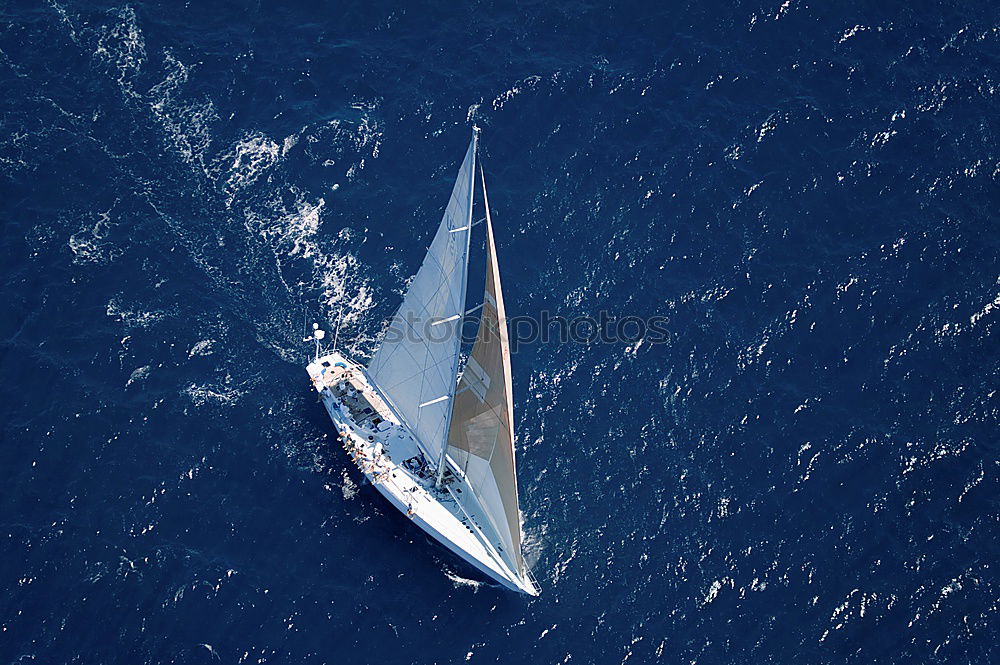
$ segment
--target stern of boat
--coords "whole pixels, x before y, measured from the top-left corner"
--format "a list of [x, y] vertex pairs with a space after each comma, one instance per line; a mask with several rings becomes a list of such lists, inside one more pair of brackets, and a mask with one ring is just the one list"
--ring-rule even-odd
[[335, 351], [316, 358], [305, 367], [317, 392], [321, 392], [344, 374], [357, 367], [356, 363], [349, 360], [338, 352]]

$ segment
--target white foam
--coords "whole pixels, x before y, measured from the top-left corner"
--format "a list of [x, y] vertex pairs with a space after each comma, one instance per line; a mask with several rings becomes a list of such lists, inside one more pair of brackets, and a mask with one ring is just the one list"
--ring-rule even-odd
[[261, 132], [249, 132], [228, 150], [216, 158], [215, 173], [219, 179], [226, 198], [226, 206], [230, 207], [238, 194], [251, 185], [266, 171], [276, 164], [283, 154], [282, 146]]
[[146, 328], [166, 317], [166, 313], [158, 310], [149, 311], [135, 310], [130, 309], [121, 305], [117, 297], [110, 300], [107, 306], [106, 311], [107, 316], [114, 318], [130, 327], [139, 327]]
[[1000, 294], [999, 292], [992, 301], [987, 303], [977, 312], [970, 317], [970, 326], [975, 326], [984, 318], [992, 314], [996, 309], [1000, 308]]
[[96, 57], [112, 66], [117, 72], [117, 80], [123, 93], [129, 96], [136, 96], [131, 81], [141, 70], [147, 59], [144, 39], [133, 8], [126, 6], [118, 10], [116, 17], [118, 21], [111, 26], [102, 26], [94, 53]]
[[189, 359], [198, 356], [208, 356], [214, 353], [212, 346], [216, 340], [210, 339], [206, 339], [198, 342], [193, 346], [189, 352]]
[[149, 375], [151, 371], [151, 365], [147, 365], [138, 368], [133, 371], [125, 386], [127, 388], [132, 385], [146, 379]]
[[724, 586], [733, 586], [733, 582], [730, 578], [726, 577], [719, 580], [713, 581], [702, 601], [702, 606], [709, 604], [715, 600]]
[[211, 402], [225, 406], [233, 406], [237, 403], [244, 393], [234, 387], [222, 386], [200, 385], [192, 383], [183, 391], [191, 400], [195, 406], [200, 407]]
[[103, 254], [91, 235], [83, 232], [72, 235], [69, 239], [68, 244], [74, 255], [74, 263], [100, 263], [103, 259]]
[[166, 142], [177, 151], [186, 163], [198, 166], [201, 171], [207, 173], [205, 165], [205, 157], [211, 145], [211, 124], [218, 119], [214, 105], [208, 98], [190, 102], [181, 101], [181, 88], [189, 79], [191, 69], [167, 50], [164, 54], [164, 63], [167, 73], [163, 81], [151, 88], [147, 96], [150, 110], [154, 117], [164, 129]]
[[111, 227], [110, 218], [114, 205], [108, 211], [96, 214], [96, 221], [92, 224], [84, 224], [77, 233], [69, 237], [68, 244], [74, 255], [74, 263], [104, 263], [114, 258], [116, 253], [109, 243], [105, 240]]
[[352, 479], [345, 469], [342, 473], [342, 481], [340, 487], [345, 500], [352, 500], [358, 493], [359, 487]]
[[844, 32], [838, 42], [839, 43], [844, 43], [849, 39], [853, 37], [860, 32], [867, 31], [871, 29], [866, 26], [858, 24]]
[[510, 88], [496, 96], [492, 102], [493, 109], [498, 110], [502, 109], [504, 105], [516, 96], [527, 90], [533, 90], [541, 80], [541, 76], [533, 75], [519, 81]]
[[484, 584], [483, 582], [462, 577], [457, 574], [446, 569], [444, 572], [446, 577], [451, 581], [452, 581], [455, 587], [467, 587], [472, 589], [477, 592]]

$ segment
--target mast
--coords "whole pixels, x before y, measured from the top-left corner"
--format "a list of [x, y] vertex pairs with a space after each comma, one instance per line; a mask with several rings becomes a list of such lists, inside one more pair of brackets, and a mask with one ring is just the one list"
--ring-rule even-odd
[[[460, 337], [464, 325], [465, 309], [467, 294], [468, 254], [471, 237], [475, 184], [475, 166], [478, 148], [478, 127], [474, 126], [472, 142], [472, 175], [470, 182], [468, 197], [469, 202], [465, 233], [466, 279], [463, 280], [460, 299], [461, 307], [457, 328]], [[448, 447], [447, 433], [449, 432], [454, 412], [454, 396], [458, 378], [458, 364], [460, 353], [460, 347], [454, 355], [451, 371], [452, 385], [451, 393], [452, 399], [448, 405], [443, 439], [437, 462], [437, 473], [435, 487], [440, 488], [446, 466], [446, 455]]]

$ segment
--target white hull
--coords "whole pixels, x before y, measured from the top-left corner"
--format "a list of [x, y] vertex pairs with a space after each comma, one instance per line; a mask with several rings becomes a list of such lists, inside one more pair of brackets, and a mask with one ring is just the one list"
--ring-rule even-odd
[[385, 396], [372, 382], [365, 368], [334, 352], [315, 360], [306, 367], [311, 379], [339, 433], [344, 446], [363, 473], [389, 502], [425, 531], [457, 555], [509, 589], [535, 596], [540, 591], [528, 572], [519, 575], [510, 553], [505, 552], [495, 529], [458, 468], [449, 462], [445, 485], [440, 489], [435, 488], [433, 464], [411, 430]]

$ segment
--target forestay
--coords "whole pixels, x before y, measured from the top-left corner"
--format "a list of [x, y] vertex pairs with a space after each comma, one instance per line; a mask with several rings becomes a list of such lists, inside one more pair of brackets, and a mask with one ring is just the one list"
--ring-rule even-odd
[[524, 569], [521, 551], [521, 535], [513, 434], [513, 405], [508, 332], [486, 189], [483, 181], [483, 195], [486, 206], [487, 264], [486, 285], [480, 323], [476, 340], [458, 385], [448, 439], [448, 455], [464, 472], [483, 509], [503, 542], [506, 558], [512, 562], [520, 574]]
[[417, 436], [426, 453], [434, 459], [444, 445], [455, 391], [461, 327], [466, 297], [468, 256], [473, 194], [476, 139], [474, 135], [461, 167], [442, 220], [425, 258], [369, 367], [369, 373], [393, 403]]

